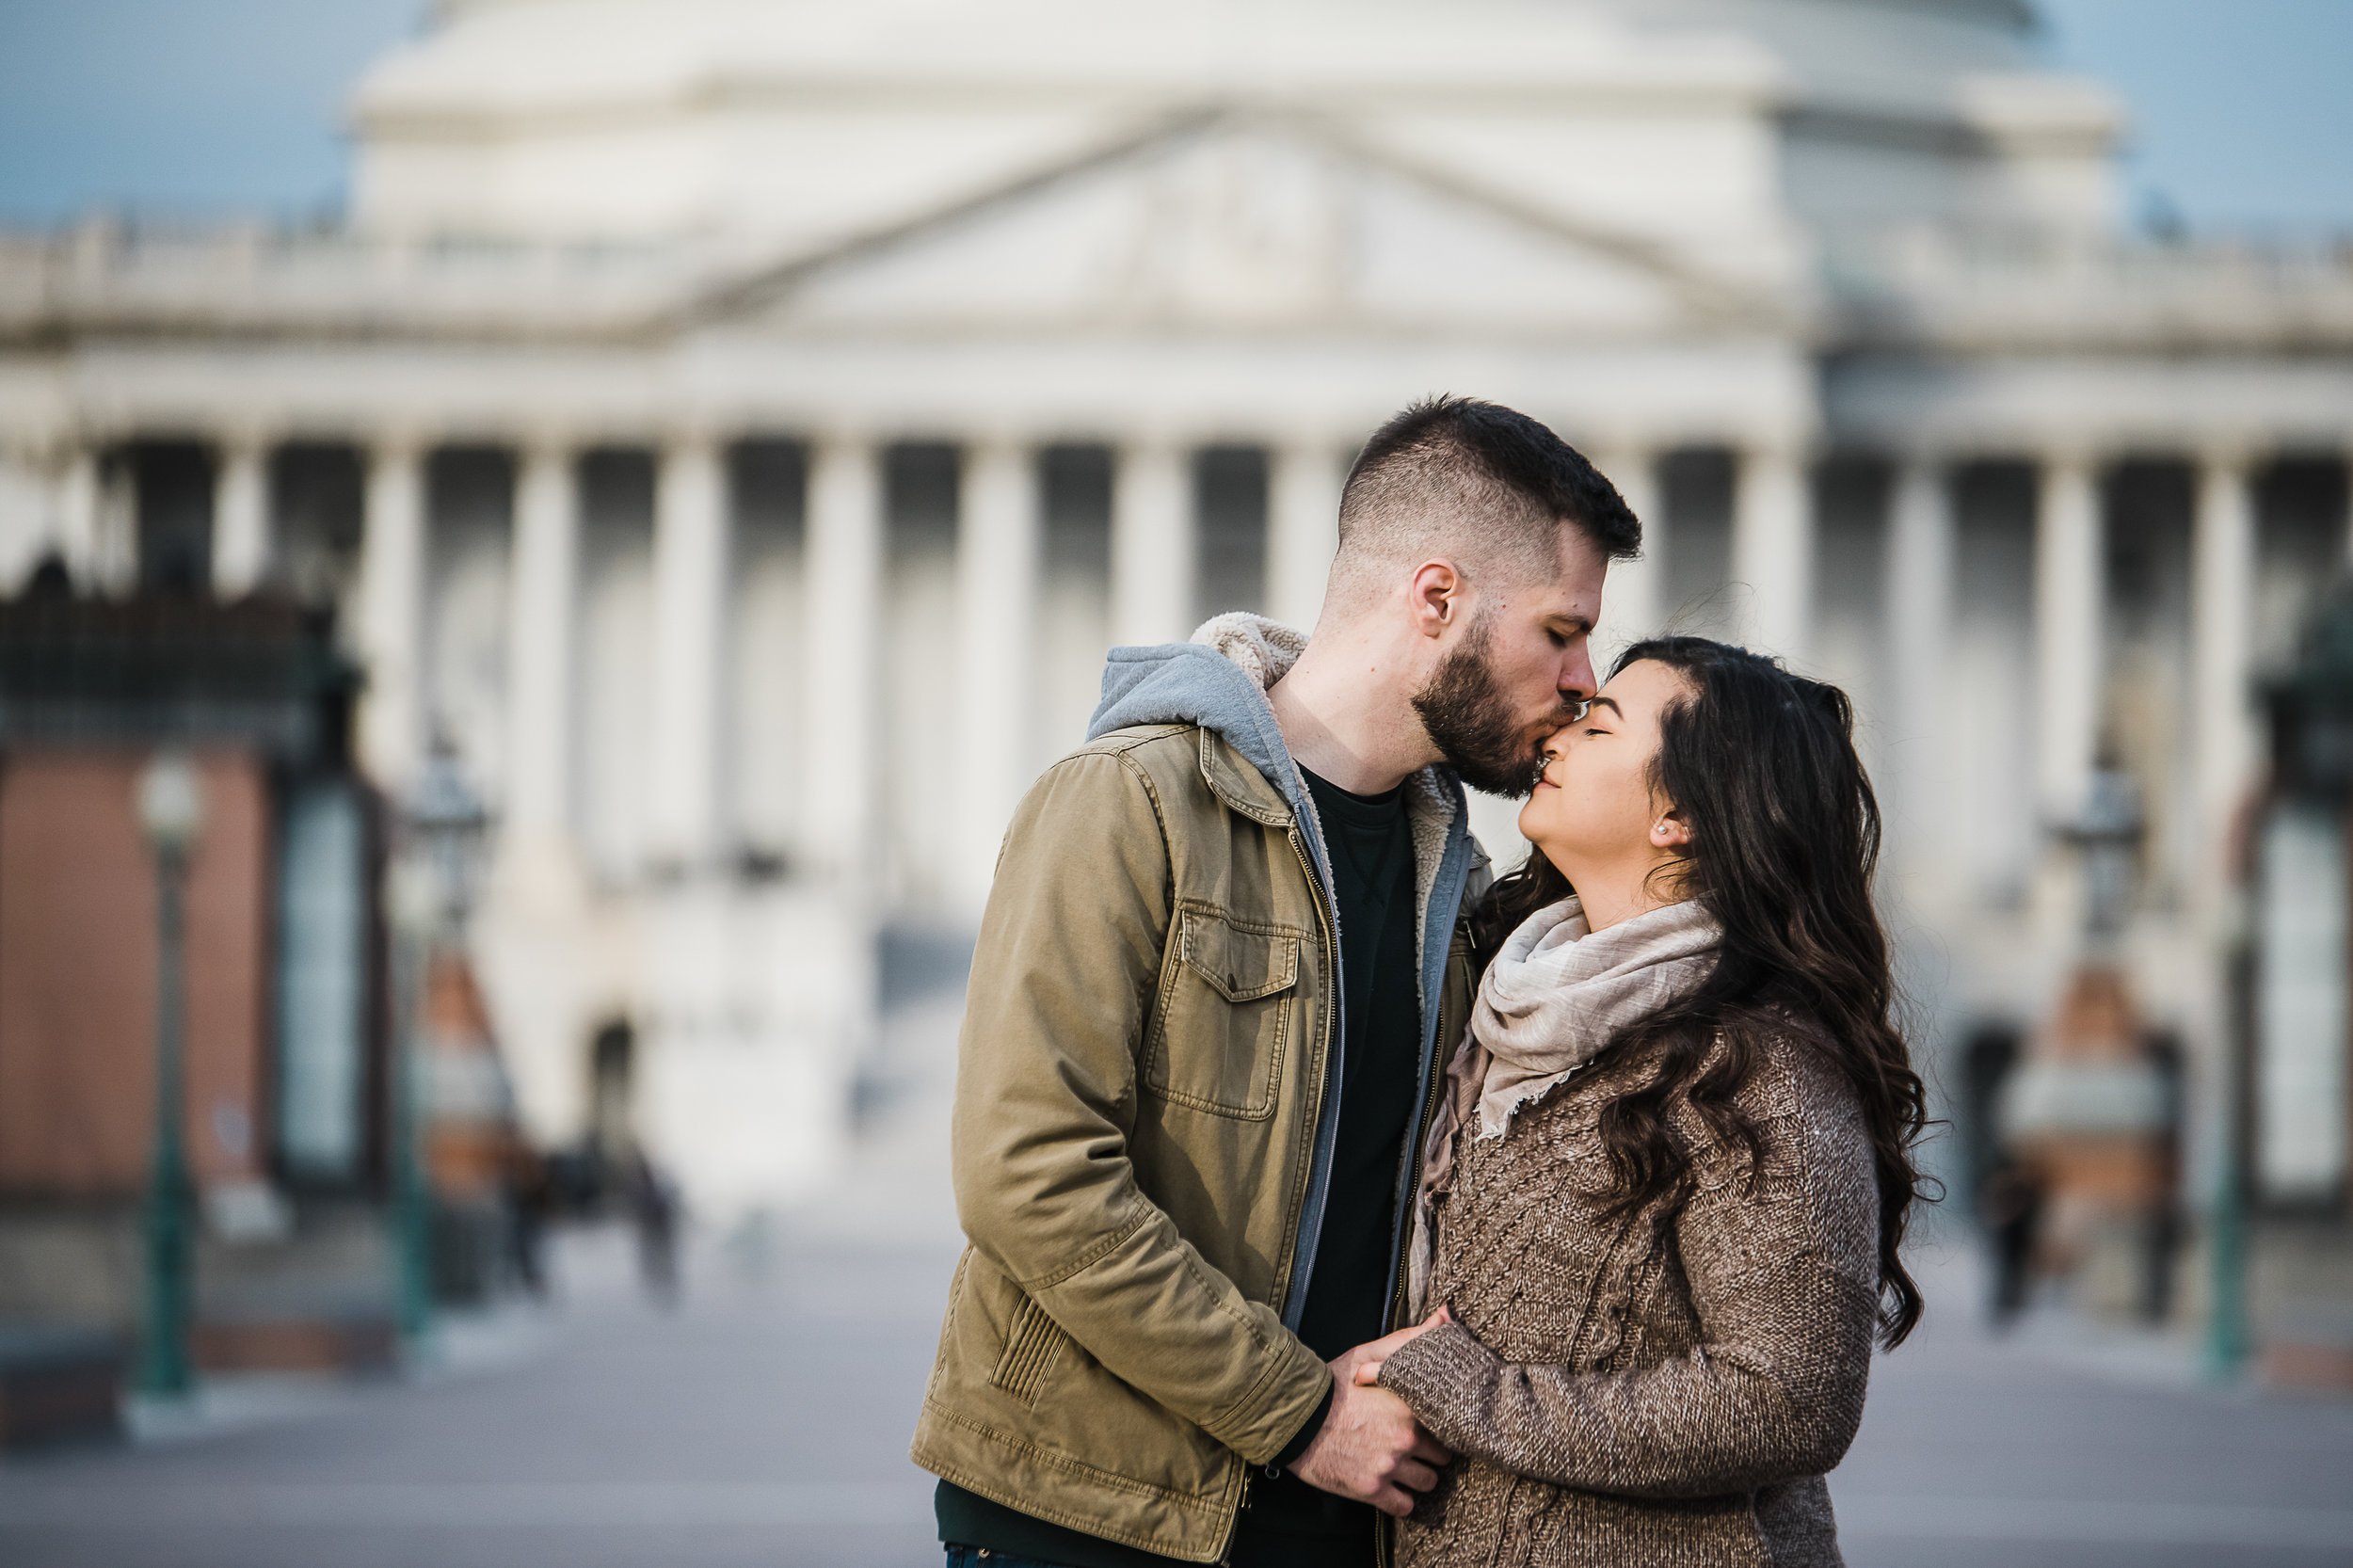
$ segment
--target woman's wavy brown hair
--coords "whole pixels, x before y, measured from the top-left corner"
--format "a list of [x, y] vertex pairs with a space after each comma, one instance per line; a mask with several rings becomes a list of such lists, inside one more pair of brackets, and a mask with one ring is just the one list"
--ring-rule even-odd
[[[1874, 792], [1854, 746], [1852, 704], [1838, 688], [1794, 675], [1759, 654], [1700, 637], [1675, 636], [1636, 644], [1615, 667], [1651, 660], [1679, 673], [1689, 691], [1663, 711], [1652, 786], [1679, 808], [1692, 834], [1683, 859], [1665, 870], [1722, 925], [1723, 940], [1713, 971], [1688, 996], [1610, 1044], [1608, 1059], [1655, 1052], [1657, 1064], [1642, 1086], [1605, 1107], [1600, 1128], [1618, 1183], [1610, 1212], [1623, 1217], [1662, 1200], [1662, 1225], [1689, 1199], [1692, 1161], [1669, 1115], [1681, 1100], [1720, 1138], [1745, 1150], [1753, 1181], [1765, 1157], [1760, 1130], [1733, 1097], [1755, 1068], [1760, 1043], [1775, 1034], [1792, 1036], [1829, 1055], [1858, 1093], [1873, 1146], [1879, 1196], [1880, 1338], [1892, 1349], [1917, 1324], [1923, 1300], [1900, 1256], [1913, 1201], [1932, 1198], [1913, 1154], [1928, 1126], [1926, 1093], [1897, 1024], [1889, 947], [1871, 897], [1882, 824]], [[1537, 852], [1497, 884], [1470, 917], [1474, 949], [1481, 970], [1522, 920], [1572, 891], [1566, 878]]]

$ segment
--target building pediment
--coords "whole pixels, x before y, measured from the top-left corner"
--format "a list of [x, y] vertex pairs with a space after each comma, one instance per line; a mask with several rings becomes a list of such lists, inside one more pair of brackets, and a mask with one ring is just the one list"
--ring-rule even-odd
[[702, 319], [794, 333], [919, 334], [1145, 328], [1251, 331], [1334, 328], [1646, 338], [1776, 318], [1779, 306], [1654, 244], [1529, 207], [1352, 140], [1327, 124], [1299, 117], [1209, 112], [1161, 125], [878, 232], [758, 274], [706, 298]]

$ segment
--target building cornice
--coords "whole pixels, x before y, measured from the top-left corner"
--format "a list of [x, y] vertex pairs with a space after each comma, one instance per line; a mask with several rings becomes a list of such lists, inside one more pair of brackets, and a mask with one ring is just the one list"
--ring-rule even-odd
[[1963, 233], [1915, 230], [1831, 242], [1823, 248], [1830, 300], [1825, 341], [1833, 349], [1906, 349], [1962, 354], [2095, 351], [2156, 357], [2188, 353], [2257, 353], [2298, 358], [2353, 352], [2353, 242], [2291, 247], [2227, 243], [2163, 244], [2063, 235]]

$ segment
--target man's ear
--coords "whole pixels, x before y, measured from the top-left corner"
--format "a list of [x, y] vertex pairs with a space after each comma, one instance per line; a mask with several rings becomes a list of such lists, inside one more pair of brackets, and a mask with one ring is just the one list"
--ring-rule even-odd
[[1692, 835], [1688, 822], [1678, 808], [1670, 806], [1656, 817], [1648, 836], [1655, 848], [1681, 851], [1690, 843]]
[[1446, 560], [1433, 560], [1419, 566], [1411, 581], [1411, 604], [1417, 632], [1433, 639], [1443, 635], [1449, 627], [1454, 625], [1465, 607], [1465, 584], [1454, 566]]

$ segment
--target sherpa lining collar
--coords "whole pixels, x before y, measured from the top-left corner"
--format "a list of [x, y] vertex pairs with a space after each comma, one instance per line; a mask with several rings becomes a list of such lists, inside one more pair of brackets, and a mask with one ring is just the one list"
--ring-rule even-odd
[[[1231, 612], [1211, 618], [1193, 632], [1192, 643], [1213, 649], [1247, 675], [1262, 696], [1291, 669], [1306, 647], [1306, 634], [1271, 619], [1245, 612]], [[1431, 892], [1444, 858], [1456, 810], [1456, 796], [1449, 778], [1433, 764], [1409, 776], [1408, 814], [1416, 872], [1417, 952], [1427, 952], [1427, 921]], [[1305, 816], [1321, 837], [1321, 825], [1302, 778], [1297, 792]], [[1271, 701], [1265, 708], [1270, 722], [1273, 718]], [[1298, 770], [1286, 746], [1285, 760]]]

